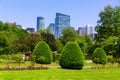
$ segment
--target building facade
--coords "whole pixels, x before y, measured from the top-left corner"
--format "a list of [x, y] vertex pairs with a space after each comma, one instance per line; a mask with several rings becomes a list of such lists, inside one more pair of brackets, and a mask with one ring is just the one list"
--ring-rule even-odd
[[50, 23], [48, 28], [49, 28], [52, 34], [55, 35], [55, 24], [54, 23]]
[[34, 33], [35, 31], [35, 29], [33, 28], [26, 28], [27, 31], [31, 33]]
[[78, 34], [80, 34], [82, 36], [86, 35], [85, 34], [85, 28], [83, 27], [79, 27], [78, 30]]
[[88, 35], [93, 35], [94, 31], [94, 30], [93, 26], [92, 26], [88, 24], [87, 26], [86, 24], [85, 30], [85, 34]]
[[37, 17], [37, 32], [40, 28], [41, 29], [45, 28], [45, 22], [43, 17]]
[[63, 14], [59, 13], [56, 13], [55, 24], [55, 38], [57, 38], [62, 35], [62, 31], [65, 27], [69, 27], [70, 25], [70, 16], [68, 15]]

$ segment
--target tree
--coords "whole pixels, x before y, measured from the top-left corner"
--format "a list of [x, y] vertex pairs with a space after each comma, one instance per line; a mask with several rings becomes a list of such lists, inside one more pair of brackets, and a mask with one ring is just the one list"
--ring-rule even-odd
[[36, 33], [32, 33], [31, 35], [30, 33], [30, 36], [24, 39], [19, 39], [15, 41], [16, 45], [15, 43], [13, 47], [15, 53], [21, 52], [25, 54], [29, 54], [30, 55], [33, 51], [34, 48], [38, 43], [39, 42], [43, 40], [43, 38], [40, 34]]
[[19, 65], [20, 68], [20, 64], [22, 60], [22, 53], [20, 51], [19, 53], [15, 55], [15, 59], [16, 61]]
[[59, 63], [62, 68], [69, 69], [82, 69], [84, 65], [84, 57], [82, 52], [80, 48], [79, 49], [79, 45], [75, 42], [68, 42], [63, 49], [59, 59]]
[[[16, 40], [14, 45], [13, 48], [14, 53], [22, 52], [24, 54], [28, 53], [30, 50], [30, 46], [29, 46], [26, 44], [30, 41], [26, 42], [28, 41], [25, 39], [20, 39]], [[30, 42], [29, 44], [31, 44]]]
[[0, 39], [0, 53], [1, 55], [5, 54], [9, 54], [11, 51], [10, 44], [6, 36], [4, 36], [4, 34], [0, 32], [0, 36], [1, 34]]
[[106, 39], [105, 40], [103, 43], [101, 43], [102, 48], [105, 50], [107, 55], [111, 55], [118, 54], [117, 52], [116, 54], [116, 49], [117, 45], [116, 47], [117, 43], [117, 42], [119, 38], [115, 36], [111, 36]]
[[3, 29], [3, 31], [12, 32], [16, 35], [17, 35], [17, 39], [20, 38], [22, 39], [28, 37], [29, 35], [29, 33], [25, 30], [21, 28], [18, 28], [16, 24], [17, 23], [5, 23]]
[[30, 36], [26, 39], [24, 40], [26, 40], [26, 44], [29, 48], [29, 51], [32, 53], [35, 47], [38, 43], [39, 42], [44, 40], [42, 36], [40, 34], [36, 33], [34, 33], [30, 34]]
[[54, 36], [50, 31], [49, 29], [40, 29], [39, 34], [40, 32], [40, 34], [43, 38], [45, 42], [49, 45], [52, 51], [57, 51], [57, 44], [56, 40]]
[[71, 41], [75, 41], [77, 37], [78, 34], [77, 33], [74, 29], [75, 28], [69, 27], [65, 27], [67, 28], [64, 28], [62, 32], [62, 36], [60, 37], [61, 39], [62, 44], [64, 45], [68, 42]]
[[52, 53], [47, 43], [43, 41], [39, 42], [36, 46], [33, 51], [33, 54], [32, 55], [35, 61], [36, 62], [40, 64], [50, 64], [52, 60]]
[[78, 35], [75, 41], [76, 41], [84, 54], [87, 54], [87, 44], [85, 38], [85, 37]]
[[[27, 31], [17, 27], [16, 23], [4, 23], [0, 22], [0, 31], [1, 29], [0, 34], [4, 36], [9, 44], [9, 49], [10, 47], [11, 53], [17, 52], [13, 50], [16, 50], [14, 49], [15, 47], [14, 46], [18, 44], [14, 42], [18, 41], [19, 39], [23, 40], [30, 35], [27, 33]], [[9, 53], [7, 50], [6, 51]], [[21, 52], [21, 51], [20, 50], [20, 52]]]
[[[96, 42], [95, 43], [97, 47], [100, 47], [104, 46], [105, 47], [104, 48], [107, 53], [108, 55], [108, 53], [120, 55], [120, 54], [117, 54], [120, 53], [120, 51], [116, 49], [117, 50], [113, 51], [113, 47], [117, 46], [115, 47], [118, 47], [118, 45], [120, 45], [119, 43], [116, 45], [115, 46], [113, 45], [114, 43], [115, 42], [118, 42], [118, 38], [117, 41], [116, 40], [117, 39], [113, 39], [111, 37], [115, 38], [116, 37], [120, 38], [120, 26], [119, 28], [120, 24], [120, 6], [114, 7], [112, 7], [108, 5], [108, 6], [105, 7], [103, 11], [101, 11], [99, 15], [100, 19], [96, 22], [98, 23], [96, 27], [95, 28], [95, 29], [97, 33], [95, 37]], [[102, 44], [105, 43], [107, 44], [105, 46]], [[110, 45], [112, 45], [112, 48], [110, 48]], [[114, 40], [115, 40], [114, 42], [113, 40]], [[107, 43], [105, 42], [109, 42]], [[111, 53], [112, 51], [113, 53]], [[115, 51], [116, 53], [114, 53]]]
[[105, 52], [102, 48], [96, 48], [92, 55], [92, 59], [94, 63], [99, 64], [106, 64], [107, 62], [107, 56]]
[[94, 40], [92, 40], [91, 36], [87, 35], [85, 35], [85, 41], [87, 45], [86, 44], [87, 48], [86, 46], [86, 52], [88, 57], [91, 57], [92, 54], [96, 46], [95, 47]]
[[1, 21], [0, 22], [0, 31], [3, 30], [4, 23]]
[[59, 37], [57, 40], [56, 38], [57, 45], [57, 49], [58, 53], [62, 53], [61, 52], [64, 46], [61, 41]]

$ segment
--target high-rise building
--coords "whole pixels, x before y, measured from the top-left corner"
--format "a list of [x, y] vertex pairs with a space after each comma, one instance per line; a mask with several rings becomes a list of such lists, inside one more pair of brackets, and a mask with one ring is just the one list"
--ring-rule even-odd
[[85, 30], [86, 35], [93, 35], [94, 31], [94, 30], [93, 26], [92, 26], [88, 24], [88, 26], [87, 24], [85, 28], [86, 32]]
[[48, 28], [49, 28], [52, 34], [55, 35], [55, 24], [54, 23], [50, 23]]
[[78, 30], [78, 34], [80, 34], [82, 36], [86, 35], [85, 34], [85, 28], [83, 27], [79, 27]]
[[62, 31], [65, 27], [69, 27], [70, 25], [70, 16], [68, 15], [63, 14], [59, 13], [56, 13], [55, 24], [55, 38], [57, 38], [62, 35]]
[[45, 22], [43, 17], [37, 17], [37, 31], [40, 29], [45, 28]]
[[31, 33], [35, 32], [35, 29], [33, 28], [26, 28], [27, 31]]

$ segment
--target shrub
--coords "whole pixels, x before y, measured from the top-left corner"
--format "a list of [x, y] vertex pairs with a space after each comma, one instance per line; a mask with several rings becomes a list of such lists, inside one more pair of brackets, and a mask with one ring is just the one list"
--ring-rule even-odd
[[15, 59], [16, 61], [19, 65], [20, 68], [20, 63], [22, 60], [22, 53], [21, 52], [17, 52], [19, 53], [15, 55]]
[[99, 64], [106, 64], [107, 62], [107, 56], [105, 52], [102, 48], [96, 48], [92, 55], [92, 59], [94, 63]]
[[111, 63], [115, 63], [114, 62], [113, 56], [107, 56], [107, 61]]
[[63, 49], [59, 59], [59, 63], [62, 68], [69, 69], [82, 69], [84, 65], [84, 57], [82, 52], [80, 48], [79, 49], [79, 45], [75, 42], [68, 42]]
[[47, 43], [43, 41], [42, 41], [40, 42], [36, 45], [36, 46], [33, 51], [33, 55], [32, 55], [35, 61], [36, 62], [40, 64], [50, 64], [52, 60], [52, 52], [49, 47]]

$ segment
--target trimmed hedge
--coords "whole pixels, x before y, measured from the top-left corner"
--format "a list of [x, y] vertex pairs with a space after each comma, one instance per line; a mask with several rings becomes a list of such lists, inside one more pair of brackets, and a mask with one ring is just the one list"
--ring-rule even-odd
[[63, 49], [59, 59], [59, 63], [62, 68], [69, 69], [82, 69], [84, 65], [84, 57], [82, 52], [80, 48], [79, 49], [79, 45], [75, 42], [68, 42]]
[[92, 55], [92, 59], [94, 63], [99, 64], [106, 64], [107, 62], [107, 56], [105, 52], [102, 48], [96, 48]]
[[52, 60], [52, 52], [49, 47], [47, 43], [43, 41], [39, 42], [36, 46], [33, 51], [33, 57], [35, 61], [36, 62], [42, 64], [50, 64]]

